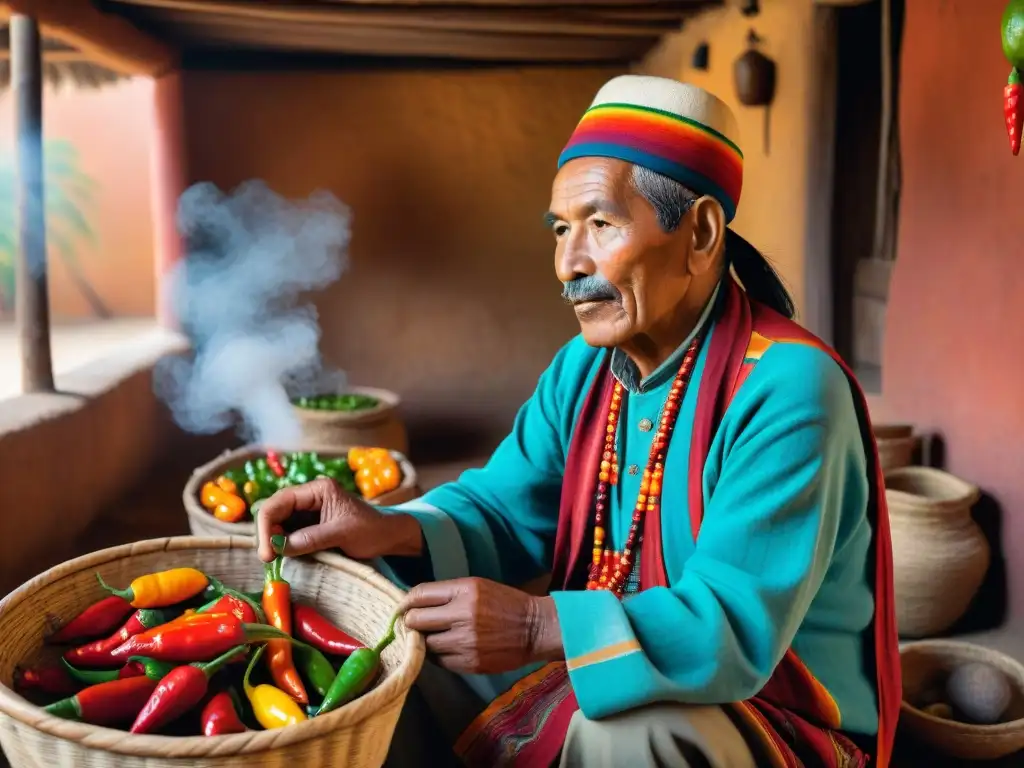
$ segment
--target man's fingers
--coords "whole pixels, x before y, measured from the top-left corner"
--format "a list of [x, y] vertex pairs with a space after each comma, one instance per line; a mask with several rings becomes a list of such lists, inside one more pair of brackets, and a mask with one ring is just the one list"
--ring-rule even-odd
[[450, 631], [427, 635], [425, 638], [426, 649], [433, 655], [441, 658], [458, 656], [465, 650], [466, 638], [459, 639], [457, 633]]
[[448, 603], [438, 607], [426, 608], [414, 608], [405, 612], [403, 619], [407, 628], [425, 633], [445, 632], [451, 628], [456, 620], [451, 611]]
[[309, 554], [331, 548], [339, 544], [338, 540], [337, 520], [332, 520], [327, 523], [322, 523], [297, 530], [288, 536], [285, 554], [291, 557]]
[[397, 610], [400, 614], [414, 608], [429, 608], [444, 605], [452, 601], [462, 591], [464, 579], [422, 583], [412, 588], [402, 601]]
[[294, 512], [299, 511], [319, 512], [323, 506], [326, 496], [331, 486], [328, 480], [321, 478], [312, 482], [279, 490], [270, 497], [263, 501], [256, 519], [259, 545], [259, 557], [267, 563], [275, 558], [275, 554], [270, 540], [276, 528], [289, 519]]

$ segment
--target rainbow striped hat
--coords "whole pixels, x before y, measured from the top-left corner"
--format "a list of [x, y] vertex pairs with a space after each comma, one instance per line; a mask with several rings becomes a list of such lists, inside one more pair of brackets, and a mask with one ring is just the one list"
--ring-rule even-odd
[[613, 79], [603, 86], [584, 115], [559, 158], [558, 167], [576, 158], [601, 156], [619, 159], [647, 168], [677, 181], [699, 194], [712, 196], [722, 204], [727, 222], [734, 218], [742, 187], [743, 156], [738, 144], [738, 128], [734, 115], [725, 103], [703, 89], [670, 79], [650, 76], [623, 75]]

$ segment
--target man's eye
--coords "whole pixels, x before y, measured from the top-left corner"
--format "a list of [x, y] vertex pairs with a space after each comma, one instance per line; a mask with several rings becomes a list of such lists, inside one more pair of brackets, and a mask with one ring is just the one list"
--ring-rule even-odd
[[560, 237], [568, 232], [568, 226], [564, 224], [558, 224], [552, 229], [556, 237]]
[[592, 223], [595, 228], [601, 229], [610, 226], [604, 220], [594, 219]]

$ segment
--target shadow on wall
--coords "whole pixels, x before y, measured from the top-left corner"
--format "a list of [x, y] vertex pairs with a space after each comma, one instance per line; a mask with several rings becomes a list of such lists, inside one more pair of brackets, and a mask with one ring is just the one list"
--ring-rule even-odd
[[[990, 555], [990, 564], [984, 579], [967, 611], [946, 634], [951, 636], [994, 629], [1003, 626], [1008, 616], [1008, 589], [1007, 564], [1003, 552], [1003, 510], [994, 497], [984, 492], [970, 512], [989, 545]], [[946, 446], [941, 436], [933, 436], [929, 441], [929, 465], [945, 470]]]

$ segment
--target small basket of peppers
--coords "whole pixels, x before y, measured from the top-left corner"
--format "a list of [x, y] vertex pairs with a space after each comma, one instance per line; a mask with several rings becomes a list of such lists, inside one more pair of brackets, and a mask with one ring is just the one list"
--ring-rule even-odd
[[302, 444], [324, 450], [337, 450], [341, 447], [356, 445], [374, 445], [405, 453], [408, 449], [408, 433], [399, 412], [400, 398], [396, 393], [385, 389], [366, 387], [348, 387], [339, 392], [320, 392], [292, 398], [293, 411], [302, 431]]
[[225, 453], [194, 471], [183, 492], [183, 503], [188, 514], [190, 530], [194, 535], [255, 535], [252, 511], [254, 504], [284, 487], [305, 483], [320, 477], [331, 477], [346, 490], [374, 504], [392, 505], [411, 500], [419, 494], [416, 471], [404, 455], [382, 448], [353, 447], [334, 453], [271, 450], [251, 445]]
[[[332, 567], [307, 559], [278, 559], [265, 566], [257, 559], [251, 540], [184, 537], [149, 541], [101, 551], [53, 568], [0, 600], [0, 629], [6, 638], [0, 656], [0, 742], [12, 766], [135, 765], [179, 765], [184, 758], [212, 766], [249, 766], [271, 751], [275, 761], [374, 768], [382, 766], [405, 698], [423, 663], [423, 641], [417, 634], [404, 631], [394, 614], [403, 593], [367, 567], [344, 559]], [[283, 535], [274, 540], [283, 551]]]

